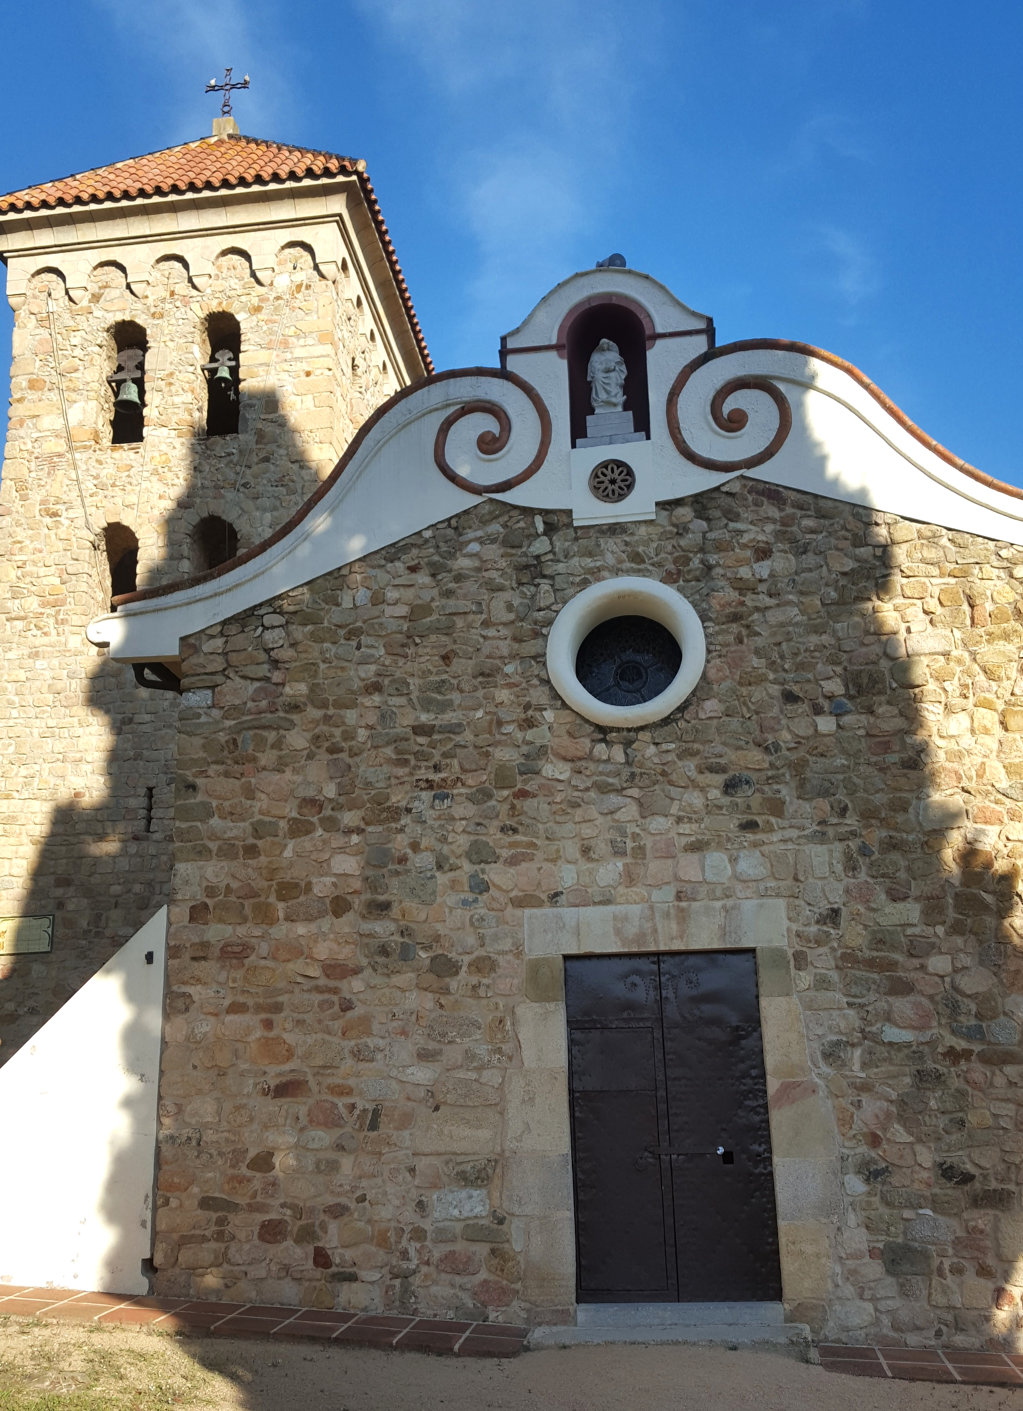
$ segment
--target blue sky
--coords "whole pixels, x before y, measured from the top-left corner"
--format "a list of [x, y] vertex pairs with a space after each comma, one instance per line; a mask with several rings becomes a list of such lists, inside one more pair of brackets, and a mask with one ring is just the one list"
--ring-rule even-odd
[[[142, 7], [113, 0], [50, 0], [8, 9], [4, 22], [7, 62], [1, 101], [0, 190], [6, 191], [207, 134], [218, 104], [201, 89], [228, 64], [253, 79], [234, 107], [242, 132], [366, 158], [438, 368], [496, 362], [498, 341], [556, 281], [617, 249], [716, 321], [719, 342], [750, 337], [792, 337], [822, 346], [858, 365], [928, 433], [989, 474], [1023, 485], [1020, 322], [1023, 266], [1019, 256], [1023, 5], [993, 0], [973, 9], [945, 0], [554, 0], [152, 0]], [[10, 341], [9, 308], [0, 313], [4, 368]]]

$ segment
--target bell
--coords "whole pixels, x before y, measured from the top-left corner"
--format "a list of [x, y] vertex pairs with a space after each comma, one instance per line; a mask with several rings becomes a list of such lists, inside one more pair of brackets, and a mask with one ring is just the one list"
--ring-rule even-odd
[[219, 386], [219, 390], [222, 395], [227, 395], [233, 402], [236, 398], [236, 394], [231, 369], [227, 364], [221, 363], [214, 375], [213, 380], [214, 384]]
[[131, 379], [127, 379], [121, 383], [115, 401], [115, 408], [124, 411], [137, 411], [141, 409], [140, 397], [135, 383]]

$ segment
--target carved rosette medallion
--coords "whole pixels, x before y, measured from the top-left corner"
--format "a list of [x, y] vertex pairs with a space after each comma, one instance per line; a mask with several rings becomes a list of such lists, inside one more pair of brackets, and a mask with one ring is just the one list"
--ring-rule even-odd
[[588, 483], [590, 491], [596, 499], [604, 503], [615, 504], [625, 500], [634, 490], [636, 483], [635, 473], [629, 465], [622, 461], [610, 459], [600, 463], [591, 471]]

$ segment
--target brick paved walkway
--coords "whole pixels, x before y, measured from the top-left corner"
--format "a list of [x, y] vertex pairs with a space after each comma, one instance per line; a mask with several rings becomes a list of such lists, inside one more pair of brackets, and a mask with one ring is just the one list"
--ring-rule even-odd
[[[0, 1315], [92, 1322], [107, 1325], [148, 1327], [178, 1334], [322, 1340], [360, 1346], [481, 1357], [511, 1357], [522, 1352], [528, 1329], [509, 1325], [230, 1303], [0, 1285]], [[819, 1349], [821, 1365], [828, 1371], [871, 1377], [935, 1382], [1023, 1386], [1023, 1354], [822, 1344]]]
[[1023, 1355], [1002, 1353], [995, 1351], [967, 1351], [821, 1344], [819, 1349], [821, 1364], [826, 1370], [864, 1376], [933, 1382], [1003, 1385], [1023, 1385]]
[[527, 1331], [526, 1327], [408, 1317], [212, 1302], [0, 1285], [0, 1317], [4, 1314], [115, 1325], [145, 1326], [167, 1332], [221, 1336], [257, 1336], [272, 1339], [311, 1339], [365, 1346], [482, 1357], [509, 1357], [521, 1353]]

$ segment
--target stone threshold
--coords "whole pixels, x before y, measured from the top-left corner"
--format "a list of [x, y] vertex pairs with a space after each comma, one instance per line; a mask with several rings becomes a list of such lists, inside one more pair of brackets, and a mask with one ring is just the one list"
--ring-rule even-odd
[[819, 1344], [820, 1365], [828, 1371], [863, 1376], [904, 1380], [982, 1385], [1023, 1385], [1023, 1355], [996, 1351], [975, 1351], [950, 1348], [922, 1349], [870, 1345], [860, 1346]]
[[205, 1335], [235, 1337], [261, 1337], [273, 1340], [308, 1339], [368, 1347], [476, 1357], [511, 1357], [523, 1351], [527, 1328], [512, 1325], [314, 1309], [140, 1296], [0, 1284], [0, 1315], [95, 1323], [106, 1326], [128, 1326], [183, 1335]]
[[770, 1345], [793, 1352], [807, 1360], [815, 1360], [809, 1329], [805, 1324], [785, 1323], [783, 1304], [772, 1302], [718, 1302], [714, 1303], [622, 1304], [579, 1304], [575, 1325], [537, 1327], [528, 1336], [527, 1345], [530, 1349], [587, 1345], [664, 1343], [718, 1345], [732, 1348]]

